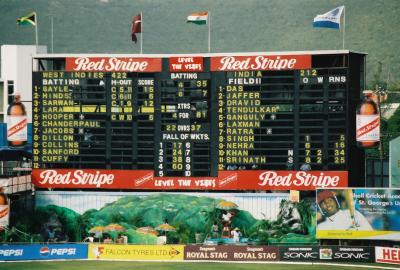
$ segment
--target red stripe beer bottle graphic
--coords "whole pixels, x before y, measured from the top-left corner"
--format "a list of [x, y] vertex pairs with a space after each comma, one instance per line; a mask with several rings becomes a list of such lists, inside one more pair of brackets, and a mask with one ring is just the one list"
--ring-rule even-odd
[[380, 138], [380, 119], [377, 105], [372, 98], [373, 92], [369, 92], [364, 94], [364, 98], [357, 108], [356, 115], [356, 138], [358, 147], [363, 148], [373, 148], [378, 146]]
[[9, 106], [7, 110], [8, 119], [7, 122], [7, 133], [8, 145], [11, 147], [23, 147], [27, 142], [27, 115], [25, 107], [20, 99], [20, 95], [16, 94], [13, 102]]

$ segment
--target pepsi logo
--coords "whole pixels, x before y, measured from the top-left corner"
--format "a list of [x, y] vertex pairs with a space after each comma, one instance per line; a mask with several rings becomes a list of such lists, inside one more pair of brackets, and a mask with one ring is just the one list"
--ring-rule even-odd
[[41, 248], [40, 249], [40, 255], [44, 257], [45, 257], [49, 256], [50, 252], [50, 249], [46, 246]]

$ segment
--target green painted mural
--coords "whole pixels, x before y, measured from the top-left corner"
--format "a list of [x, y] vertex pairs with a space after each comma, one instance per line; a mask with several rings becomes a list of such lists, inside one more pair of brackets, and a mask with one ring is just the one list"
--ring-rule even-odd
[[28, 218], [22, 218], [19, 227], [23, 228], [31, 234], [34, 241], [76, 242], [87, 241], [95, 241], [140, 244], [187, 243], [226, 244], [248, 244], [289, 243], [308, 243], [315, 242], [315, 222], [313, 206], [309, 201], [302, 201], [298, 203], [289, 202], [287, 193], [275, 194], [222, 194], [204, 193], [200, 195], [178, 193], [148, 193], [144, 194], [136, 193], [122, 193], [113, 200], [108, 193], [95, 192], [82, 194], [75, 192], [61, 192], [56, 193], [40, 192], [37, 196], [35, 214]]

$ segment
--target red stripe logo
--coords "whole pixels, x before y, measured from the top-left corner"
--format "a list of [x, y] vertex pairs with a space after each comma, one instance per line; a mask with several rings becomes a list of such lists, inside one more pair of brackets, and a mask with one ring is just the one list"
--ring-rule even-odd
[[0, 218], [2, 218], [8, 215], [9, 209], [8, 207], [0, 211]]
[[7, 136], [9, 137], [13, 135], [23, 129], [27, 126], [27, 118], [24, 119], [10, 128], [8, 131]]
[[378, 117], [371, 122], [365, 125], [358, 129], [356, 133], [356, 137], [360, 137], [370, 132], [379, 126], [380, 122], [380, 120]]

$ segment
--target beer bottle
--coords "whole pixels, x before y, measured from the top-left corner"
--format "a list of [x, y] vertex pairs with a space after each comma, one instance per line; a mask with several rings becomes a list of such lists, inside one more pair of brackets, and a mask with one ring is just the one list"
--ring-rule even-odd
[[356, 117], [356, 134], [357, 146], [361, 148], [373, 148], [379, 146], [380, 134], [380, 119], [377, 104], [372, 100], [373, 91], [369, 91], [364, 93], [364, 98], [357, 108]]
[[11, 147], [23, 147], [27, 142], [27, 125], [28, 121], [25, 107], [21, 101], [20, 95], [17, 93], [14, 97], [14, 101], [10, 104], [7, 110], [7, 133], [8, 145]]

